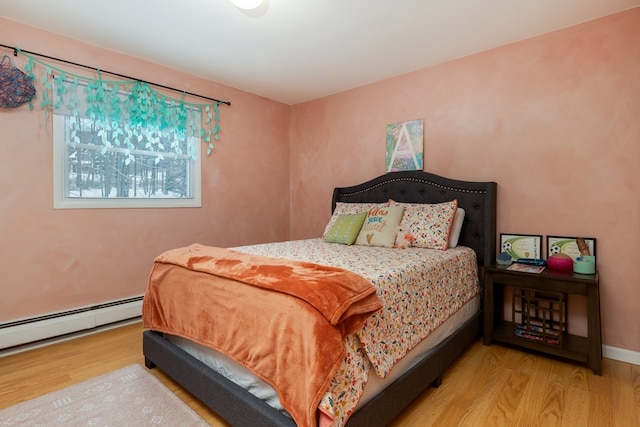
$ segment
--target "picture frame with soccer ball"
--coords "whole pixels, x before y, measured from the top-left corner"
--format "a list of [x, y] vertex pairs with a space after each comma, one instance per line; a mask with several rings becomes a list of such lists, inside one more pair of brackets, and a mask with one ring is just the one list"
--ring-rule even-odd
[[[563, 253], [570, 256], [575, 261], [582, 255], [578, 246], [577, 240], [580, 238], [575, 237], [553, 236], [546, 236], [547, 258], [555, 254]], [[587, 246], [590, 255], [596, 257], [596, 238], [582, 238]]]
[[500, 233], [500, 243], [499, 252], [509, 254], [514, 262], [521, 258], [526, 258], [541, 259], [542, 251], [542, 235], [522, 234], [514, 234]]

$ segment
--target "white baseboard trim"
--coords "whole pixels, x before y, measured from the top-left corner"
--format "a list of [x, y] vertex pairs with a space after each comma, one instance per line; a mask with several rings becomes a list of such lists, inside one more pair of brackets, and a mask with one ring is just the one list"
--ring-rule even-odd
[[603, 345], [603, 357], [640, 366], [640, 352], [637, 352], [625, 349], [609, 346]]
[[[128, 299], [108, 302], [106, 303], [63, 312], [54, 313], [36, 318], [20, 320], [0, 325], [0, 357], [5, 356], [82, 336], [133, 323], [140, 321], [142, 306], [142, 295]], [[603, 345], [603, 357], [640, 366], [640, 352]]]
[[0, 349], [0, 358], [16, 354], [67, 341], [102, 332], [132, 324], [141, 322], [141, 317], [137, 317], [93, 328], [77, 332], [42, 340], [13, 347], [4, 350]]
[[142, 295], [126, 299], [49, 314], [42, 316], [9, 322], [0, 325], [0, 351], [38, 342], [83, 331], [91, 330], [104, 326], [134, 318], [140, 318], [142, 310]]

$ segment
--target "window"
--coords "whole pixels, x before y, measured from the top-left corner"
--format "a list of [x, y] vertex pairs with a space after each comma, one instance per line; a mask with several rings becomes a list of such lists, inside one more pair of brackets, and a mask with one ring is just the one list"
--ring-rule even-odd
[[[101, 70], [62, 60], [58, 61], [94, 70], [97, 77], [76, 74], [49, 64], [21, 51], [30, 60], [25, 66], [25, 74], [39, 85], [38, 99], [47, 121], [52, 114], [53, 134], [54, 208], [112, 208], [201, 207], [201, 143], [207, 144], [207, 156], [213, 151], [214, 141], [219, 139], [219, 105], [231, 103], [183, 91], [179, 100], [163, 92], [176, 89], [116, 74], [125, 80], [103, 80]], [[187, 95], [206, 99], [212, 102], [198, 103], [184, 100]], [[36, 65], [44, 67], [36, 80]], [[161, 87], [166, 91], [160, 92], [151, 86]]]
[[158, 131], [116, 122], [108, 123], [58, 111], [53, 113], [54, 168], [54, 209], [77, 208], [149, 208], [172, 207], [201, 207], [200, 178], [200, 142], [198, 138], [179, 136], [176, 131]]

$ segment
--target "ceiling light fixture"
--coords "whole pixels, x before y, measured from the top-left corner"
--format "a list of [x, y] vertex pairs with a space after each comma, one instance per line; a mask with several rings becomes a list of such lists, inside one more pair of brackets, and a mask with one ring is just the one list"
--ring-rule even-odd
[[264, 0], [230, 0], [232, 4], [241, 9], [249, 10], [254, 9], [258, 7], [262, 4]]

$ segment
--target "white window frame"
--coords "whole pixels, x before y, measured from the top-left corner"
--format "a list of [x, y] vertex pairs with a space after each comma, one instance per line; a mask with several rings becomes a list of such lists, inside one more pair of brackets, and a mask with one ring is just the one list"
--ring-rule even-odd
[[67, 153], [67, 146], [66, 135], [70, 134], [65, 130], [65, 115], [53, 113], [52, 115], [53, 127], [53, 209], [106, 209], [113, 208], [117, 209], [128, 208], [186, 208], [201, 207], [201, 159], [200, 138], [194, 138], [196, 158], [191, 160], [190, 175], [190, 180], [193, 197], [187, 198], [67, 198], [67, 190], [69, 171], [69, 165]]

